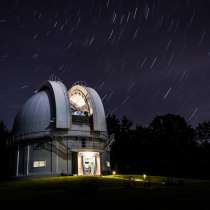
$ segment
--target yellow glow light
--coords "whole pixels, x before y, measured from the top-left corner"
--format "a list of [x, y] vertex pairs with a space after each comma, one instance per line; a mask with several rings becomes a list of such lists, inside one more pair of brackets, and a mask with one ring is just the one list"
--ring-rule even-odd
[[70, 100], [78, 106], [81, 107], [85, 105], [86, 104], [85, 101], [81, 95], [77, 94], [73, 95], [70, 97]]

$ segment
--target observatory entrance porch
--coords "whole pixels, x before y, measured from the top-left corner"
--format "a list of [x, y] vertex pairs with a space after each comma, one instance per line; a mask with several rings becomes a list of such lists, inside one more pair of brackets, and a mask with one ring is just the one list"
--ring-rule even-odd
[[87, 151], [89, 152], [78, 152], [78, 175], [83, 175], [87, 176], [96, 175], [101, 175], [100, 160], [100, 156], [99, 152], [93, 152]]

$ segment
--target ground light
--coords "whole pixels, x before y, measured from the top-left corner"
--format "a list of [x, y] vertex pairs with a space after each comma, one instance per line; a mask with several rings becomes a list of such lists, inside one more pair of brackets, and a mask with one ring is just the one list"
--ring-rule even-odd
[[112, 171], [112, 175], [116, 175], [116, 171]]
[[146, 179], [147, 175], [145, 174], [143, 174], [143, 176], [144, 182]]

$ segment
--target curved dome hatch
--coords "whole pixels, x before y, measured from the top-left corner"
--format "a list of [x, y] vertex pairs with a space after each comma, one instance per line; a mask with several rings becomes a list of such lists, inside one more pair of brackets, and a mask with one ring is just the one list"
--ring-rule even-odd
[[72, 117], [79, 116], [86, 116], [91, 118], [92, 116], [93, 122], [92, 121], [93, 126], [93, 130], [96, 131], [107, 132], [105, 114], [103, 105], [101, 99], [98, 94], [95, 90], [89, 87], [83, 86], [77, 84], [70, 88], [69, 93], [69, 100], [71, 105]]
[[65, 86], [62, 82], [58, 81], [48, 81], [43, 85], [41, 86], [40, 90], [46, 90], [46, 89], [50, 91], [50, 94], [52, 98], [52, 102], [51, 102], [53, 107], [52, 108], [53, 113], [51, 114], [55, 115], [52, 120], [55, 120], [55, 124], [57, 129], [70, 129], [71, 123], [71, 115], [70, 104], [68, 98], [67, 90]]
[[82, 86], [78, 85], [74, 85], [69, 91], [69, 99], [71, 107], [72, 113], [72, 115], [89, 116], [91, 116], [93, 113], [93, 111], [90, 100], [89, 99], [87, 90]]

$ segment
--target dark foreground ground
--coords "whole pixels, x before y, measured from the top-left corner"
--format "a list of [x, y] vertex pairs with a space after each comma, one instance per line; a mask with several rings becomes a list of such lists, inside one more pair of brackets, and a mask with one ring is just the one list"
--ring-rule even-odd
[[29, 202], [33, 206], [43, 202], [51, 204], [56, 203], [74, 205], [88, 209], [99, 207], [105, 207], [111, 209], [120, 209], [118, 208], [129, 206], [129, 209], [190, 209], [206, 210], [210, 209], [210, 181], [179, 179], [170, 179], [163, 177], [156, 177], [152, 176], [143, 180], [143, 176], [123, 176], [117, 175], [115, 176], [91, 177], [70, 177], [66, 176], [62, 177], [47, 177], [22, 179], [0, 182], [0, 204], [6, 201], [9, 204], [24, 203]]

